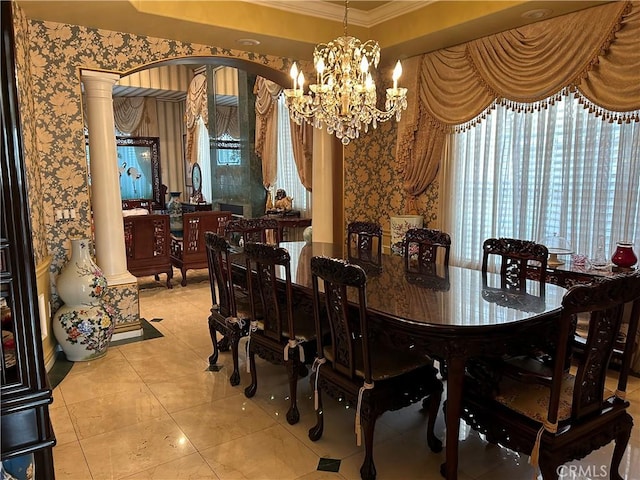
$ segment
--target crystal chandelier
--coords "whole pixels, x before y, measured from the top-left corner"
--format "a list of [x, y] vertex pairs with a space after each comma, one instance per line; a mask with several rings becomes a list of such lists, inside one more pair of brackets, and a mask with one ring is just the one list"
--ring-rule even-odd
[[376, 128], [378, 122], [384, 122], [395, 116], [397, 121], [401, 119], [401, 113], [407, 106], [407, 89], [396, 86], [402, 70], [399, 60], [393, 72], [393, 88], [386, 89], [386, 98], [385, 111], [379, 110], [376, 105], [377, 101], [376, 86], [369, 70], [371, 65], [376, 68], [380, 59], [380, 48], [377, 41], [371, 40], [362, 43], [359, 39], [347, 35], [348, 0], [345, 3], [344, 26], [344, 35], [326, 44], [318, 44], [314, 51], [314, 62], [316, 70], [316, 83], [309, 86], [310, 92], [304, 95], [304, 77], [294, 62], [290, 72], [293, 82], [293, 88], [284, 90], [291, 118], [299, 125], [304, 120], [320, 130], [325, 125], [329, 134], [334, 134], [346, 146], [352, 139], [358, 138], [362, 127], [367, 133], [370, 123]]

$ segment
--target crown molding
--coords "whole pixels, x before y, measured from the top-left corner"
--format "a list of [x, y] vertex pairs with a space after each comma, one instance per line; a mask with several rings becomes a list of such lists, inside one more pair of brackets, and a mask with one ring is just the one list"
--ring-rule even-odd
[[[348, 24], [361, 27], [370, 28], [383, 22], [423, 8], [437, 0], [426, 0], [424, 1], [390, 1], [380, 2], [381, 6], [368, 11], [360, 10], [356, 8], [349, 8], [348, 17]], [[299, 14], [325, 19], [342, 23], [344, 19], [344, 7], [330, 2], [318, 0], [241, 0], [247, 3], [257, 4], [267, 7]]]

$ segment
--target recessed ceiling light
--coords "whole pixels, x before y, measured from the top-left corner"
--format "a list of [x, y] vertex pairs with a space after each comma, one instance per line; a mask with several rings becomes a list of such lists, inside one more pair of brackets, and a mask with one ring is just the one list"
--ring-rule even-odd
[[530, 19], [537, 20], [547, 17], [552, 13], [552, 9], [535, 9], [531, 10], [528, 10], [521, 14], [521, 17], [524, 18]]
[[255, 46], [260, 44], [260, 41], [250, 38], [243, 38], [241, 39], [235, 40], [238, 44], [246, 46]]

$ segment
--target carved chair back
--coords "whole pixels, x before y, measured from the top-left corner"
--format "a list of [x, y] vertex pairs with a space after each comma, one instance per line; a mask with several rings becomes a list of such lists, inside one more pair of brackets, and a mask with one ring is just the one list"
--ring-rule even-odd
[[[510, 377], [501, 378], [495, 391], [488, 393], [481, 377], [475, 378], [468, 372], [466, 377], [462, 416], [474, 429], [487, 435], [493, 443], [500, 443], [513, 450], [531, 455], [532, 465], [539, 465], [544, 478], [557, 478], [558, 467], [570, 461], [581, 458], [615, 440], [609, 471], [610, 478], [621, 480], [618, 469], [630, 437], [634, 421], [627, 411], [630, 402], [624, 400], [640, 317], [640, 271], [631, 274], [599, 279], [591, 283], [574, 286], [564, 295], [560, 317], [554, 324], [556, 328], [555, 343], [550, 382], [536, 382], [531, 378], [514, 379]], [[585, 314], [589, 316], [589, 329], [584, 354], [575, 356], [571, 370], [564, 368], [570, 350], [576, 315]], [[608, 369], [616, 344], [619, 328], [623, 320], [628, 319], [628, 333], [621, 359], [615, 392], [608, 389], [604, 382], [612, 372]]]
[[405, 269], [407, 272], [424, 273], [433, 273], [438, 259], [438, 251], [443, 251], [443, 256], [442, 262], [445, 267], [449, 265], [449, 261], [451, 244], [451, 239], [449, 234], [438, 230], [423, 228], [417, 228], [407, 230], [404, 239], [404, 249]]
[[484, 241], [483, 246], [482, 272], [486, 275], [489, 268], [490, 256], [494, 255], [500, 257], [499, 268], [503, 288], [518, 290], [525, 290], [529, 266], [539, 267], [539, 280], [542, 292], [546, 277], [548, 251], [546, 246], [532, 241], [508, 238], [489, 238]]
[[207, 253], [209, 276], [213, 308], [217, 310], [223, 317], [237, 317], [237, 312], [236, 301], [233, 288], [231, 263], [229, 255], [230, 244], [222, 237], [213, 232], [205, 232], [205, 240]]
[[[348, 263], [342, 260], [323, 257], [312, 257], [311, 262], [312, 282], [318, 358], [324, 358], [324, 347], [330, 351], [333, 369], [352, 381], [357, 381], [356, 366], [364, 369], [365, 382], [371, 383], [371, 366], [369, 348], [369, 332], [367, 323], [365, 290], [367, 278], [364, 269], [358, 265]], [[329, 344], [321, 332], [326, 331], [322, 325], [321, 312], [326, 312], [331, 340]], [[348, 304], [348, 289], [355, 290], [358, 308]], [[323, 280], [324, 302], [324, 309], [321, 306], [319, 279]]]
[[[286, 249], [262, 243], [247, 242], [244, 246], [244, 253], [246, 257], [246, 266], [247, 272], [253, 272], [247, 278], [249, 287], [250, 301], [252, 308], [252, 318], [259, 318], [256, 314], [256, 307], [260, 309], [264, 326], [263, 332], [264, 336], [277, 342], [283, 341], [283, 325], [287, 325], [289, 338], [295, 338], [295, 331], [293, 321], [292, 290], [289, 253]], [[284, 273], [284, 293], [282, 289], [282, 280], [278, 280], [278, 270]]]
[[380, 225], [374, 222], [356, 221], [348, 224], [347, 229], [347, 250], [349, 261], [353, 260], [381, 264], [382, 246], [382, 229]]
[[280, 241], [279, 236], [278, 221], [273, 218], [238, 218], [226, 222], [225, 229], [226, 236], [230, 239], [234, 237], [242, 238], [242, 240], [245, 245], [249, 242], [260, 243], [267, 243], [276, 244]]
[[[621, 360], [617, 388], [618, 392], [625, 392], [635, 345], [640, 311], [640, 271], [632, 274], [600, 279], [590, 284], [576, 286], [570, 289], [563, 299], [562, 307], [561, 330], [556, 358], [565, 358], [573, 335], [573, 327], [575, 316], [581, 314], [589, 314], [589, 328], [584, 351], [577, 362], [576, 380], [573, 389], [572, 421], [578, 421], [596, 412], [602, 412], [607, 401], [605, 394], [605, 382], [618, 335], [625, 313], [625, 307], [630, 309], [627, 337]], [[562, 386], [560, 379], [562, 372], [562, 362], [557, 362], [551, 393], [550, 419], [554, 422]]]

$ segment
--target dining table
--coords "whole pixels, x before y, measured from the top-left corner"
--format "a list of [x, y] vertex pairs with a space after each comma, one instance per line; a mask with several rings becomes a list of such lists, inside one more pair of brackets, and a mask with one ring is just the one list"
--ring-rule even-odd
[[[494, 273], [483, 273], [479, 270], [454, 266], [437, 265], [431, 273], [419, 274], [406, 272], [403, 256], [385, 254], [376, 262], [361, 265], [367, 273], [366, 295], [369, 320], [374, 335], [385, 335], [397, 349], [419, 349], [446, 366], [445, 461], [441, 468], [441, 475], [450, 480], [457, 478], [458, 462], [458, 434], [460, 425], [465, 367], [470, 358], [485, 356], [497, 356], [527, 352], [536, 341], [543, 343], [554, 333], [555, 320], [559, 317], [561, 302], [566, 290], [559, 286], [528, 279], [525, 291], [515, 291], [501, 285], [500, 276]], [[291, 258], [291, 277], [294, 294], [300, 302], [311, 302], [312, 292], [311, 257], [318, 256], [346, 259], [346, 245], [331, 243], [280, 242], [280, 246], [288, 250]]]

